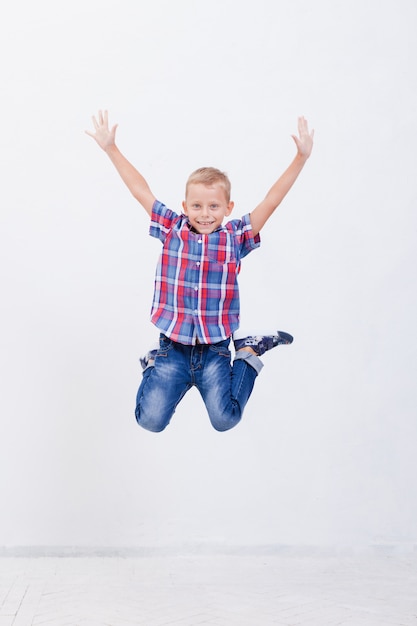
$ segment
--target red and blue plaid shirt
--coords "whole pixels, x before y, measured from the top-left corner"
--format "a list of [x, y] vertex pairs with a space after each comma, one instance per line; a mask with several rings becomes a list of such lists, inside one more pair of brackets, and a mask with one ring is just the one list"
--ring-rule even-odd
[[151, 218], [150, 235], [159, 239], [164, 245], [156, 270], [154, 295], [151, 314], [151, 320], [163, 333], [174, 341], [187, 345], [216, 343], [226, 339], [238, 328], [240, 307], [237, 277], [240, 271], [241, 259], [260, 245], [260, 236], [253, 237], [249, 213], [241, 219], [231, 220], [212, 233], [203, 235], [192, 231], [187, 216], [176, 214], [159, 201], [155, 201]]

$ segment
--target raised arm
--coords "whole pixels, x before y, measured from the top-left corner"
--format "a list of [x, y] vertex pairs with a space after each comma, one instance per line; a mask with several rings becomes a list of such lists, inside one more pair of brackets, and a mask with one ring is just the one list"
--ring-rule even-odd
[[96, 119], [93, 115], [92, 120], [96, 132], [85, 131], [87, 135], [91, 136], [97, 143], [107, 154], [116, 168], [122, 179], [132, 194], [144, 208], [149, 215], [151, 215], [155, 197], [150, 189], [148, 184], [144, 178], [124, 156], [116, 146], [115, 139], [117, 124], [110, 129], [108, 125], [108, 111], [99, 111]]
[[308, 127], [308, 123], [303, 116], [298, 119], [298, 128], [299, 136], [293, 135], [292, 136], [297, 147], [297, 153], [293, 161], [268, 192], [264, 200], [251, 212], [250, 216], [252, 228], [254, 235], [258, 234], [266, 222], [281, 202], [293, 185], [305, 164], [311, 153], [313, 145], [314, 131], [309, 132]]

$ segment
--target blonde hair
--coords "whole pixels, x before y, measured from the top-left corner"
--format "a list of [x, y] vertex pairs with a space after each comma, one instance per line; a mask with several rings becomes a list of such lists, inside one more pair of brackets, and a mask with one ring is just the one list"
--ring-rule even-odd
[[230, 201], [231, 189], [231, 184], [227, 174], [213, 167], [203, 167], [194, 171], [189, 177], [186, 184], [186, 195], [187, 195], [189, 184], [202, 184], [208, 186], [215, 184], [219, 184], [224, 188], [226, 199], [228, 204]]

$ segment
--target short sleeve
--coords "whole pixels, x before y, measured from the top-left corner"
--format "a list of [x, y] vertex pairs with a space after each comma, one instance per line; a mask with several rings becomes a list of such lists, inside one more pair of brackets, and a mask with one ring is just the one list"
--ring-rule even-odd
[[259, 232], [256, 236], [254, 236], [250, 220], [250, 214], [247, 214], [240, 219], [238, 219], [229, 221], [226, 225], [228, 229], [233, 231], [236, 244], [239, 250], [240, 258], [243, 258], [253, 250], [259, 247], [261, 241]]
[[163, 243], [174, 224], [179, 217], [177, 214], [168, 208], [162, 203], [157, 200], [156, 199], [152, 208], [151, 221], [149, 231], [150, 236], [157, 238]]

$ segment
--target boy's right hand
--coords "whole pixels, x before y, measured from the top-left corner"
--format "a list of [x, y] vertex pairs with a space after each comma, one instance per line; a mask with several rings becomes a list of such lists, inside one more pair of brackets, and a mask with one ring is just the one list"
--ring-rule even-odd
[[97, 118], [93, 115], [92, 118], [93, 124], [95, 129], [94, 133], [90, 131], [85, 131], [87, 135], [91, 136], [104, 151], [108, 150], [108, 148], [115, 145], [115, 140], [116, 130], [118, 125], [116, 123], [110, 130], [108, 124], [108, 114], [107, 110], [103, 111], [99, 110]]

